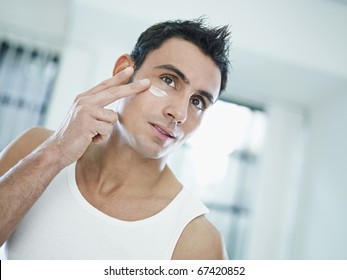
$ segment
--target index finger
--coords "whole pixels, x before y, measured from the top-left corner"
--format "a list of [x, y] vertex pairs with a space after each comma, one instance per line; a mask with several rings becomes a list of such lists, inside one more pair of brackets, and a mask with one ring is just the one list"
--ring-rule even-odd
[[110, 78], [103, 81], [96, 86], [92, 88], [88, 91], [88, 95], [92, 95], [98, 93], [111, 87], [114, 86], [125, 84], [127, 84], [134, 72], [134, 70], [132, 67], [128, 67], [126, 68]]
[[104, 107], [116, 101], [116, 100], [142, 92], [148, 88], [149, 88], [150, 84], [150, 80], [148, 79], [140, 79], [142, 80], [137, 80], [133, 82], [129, 83], [125, 85], [112, 86], [101, 91], [93, 95], [93, 102], [98, 105]]

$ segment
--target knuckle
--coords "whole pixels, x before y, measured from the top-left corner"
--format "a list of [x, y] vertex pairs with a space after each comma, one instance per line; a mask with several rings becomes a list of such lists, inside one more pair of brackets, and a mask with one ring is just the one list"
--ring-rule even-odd
[[83, 96], [83, 94], [79, 94], [75, 97], [74, 101], [75, 105], [78, 101], [79, 103], [79, 101]]
[[107, 78], [107, 80], [103, 80], [100, 84], [102, 87], [106, 87], [106, 88], [110, 86], [110, 82]]
[[90, 114], [91, 109], [89, 105], [87, 104], [76, 104], [75, 108], [75, 112], [76, 116], [81, 116]]
[[112, 124], [115, 123], [118, 118], [118, 114], [112, 110], [103, 110], [103, 114], [106, 121]]
[[130, 89], [132, 90], [136, 90], [138, 87], [138, 82], [136, 81], [137, 82], [133, 82], [129, 84]]
[[106, 92], [109, 96], [114, 96], [118, 94], [120, 89], [120, 87], [110, 87], [112, 88], [108, 88]]
[[106, 95], [110, 96], [114, 94], [113, 93], [111, 89], [112, 88], [107, 87], [109, 88], [107, 88], [103, 90], [103, 94]]
[[74, 104], [77, 106], [83, 105], [86, 101], [87, 97], [83, 94], [78, 94], [80, 95], [77, 95], [74, 101]]

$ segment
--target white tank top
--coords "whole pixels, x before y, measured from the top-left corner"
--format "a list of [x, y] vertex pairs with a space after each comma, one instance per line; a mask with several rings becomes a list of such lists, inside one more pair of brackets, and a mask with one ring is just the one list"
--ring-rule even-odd
[[161, 212], [143, 220], [135, 221], [123, 221], [109, 216], [92, 206], [81, 194], [75, 180], [75, 164], [71, 164], [57, 175], [39, 199], [20, 222], [7, 242], [7, 255], [8, 259], [107, 259], [122, 260], [139, 259], [171, 259], [176, 244], [185, 226], [193, 219], [208, 212], [207, 208], [188, 190], [184, 187], [172, 201]]

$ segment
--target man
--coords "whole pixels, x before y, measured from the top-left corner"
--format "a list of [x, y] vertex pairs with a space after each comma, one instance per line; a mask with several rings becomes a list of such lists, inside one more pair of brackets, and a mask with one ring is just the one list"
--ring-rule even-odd
[[[206, 209], [175, 177], [166, 164], [167, 156], [185, 142], [197, 129], [206, 110], [214, 103], [225, 88], [228, 69], [228, 27], [210, 28], [200, 19], [195, 21], [172, 21], [160, 23], [151, 27], [141, 34], [131, 55], [126, 54], [119, 57], [115, 64], [112, 77], [84, 93], [77, 96], [65, 120], [57, 131], [53, 132], [39, 127], [31, 129], [18, 138], [3, 151], [0, 161], [0, 245], [7, 241], [9, 258], [32, 259], [225, 259], [226, 255], [222, 239], [215, 227], [204, 216]], [[158, 89], [166, 95], [159, 98], [152, 90]], [[104, 107], [116, 101], [114, 110]]]

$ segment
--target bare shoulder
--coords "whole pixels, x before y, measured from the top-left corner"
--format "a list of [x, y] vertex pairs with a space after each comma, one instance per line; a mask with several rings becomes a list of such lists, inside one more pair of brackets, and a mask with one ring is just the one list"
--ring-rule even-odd
[[5, 173], [22, 159], [29, 154], [50, 137], [53, 133], [53, 131], [47, 129], [42, 127], [35, 127], [28, 130], [22, 134], [18, 137], [3, 150], [0, 154], [0, 177]]
[[175, 248], [172, 259], [189, 259], [196, 260], [203, 259], [208, 260], [227, 259], [227, 256], [222, 236], [212, 223], [204, 216], [199, 216], [190, 222], [186, 227], [182, 233]]

